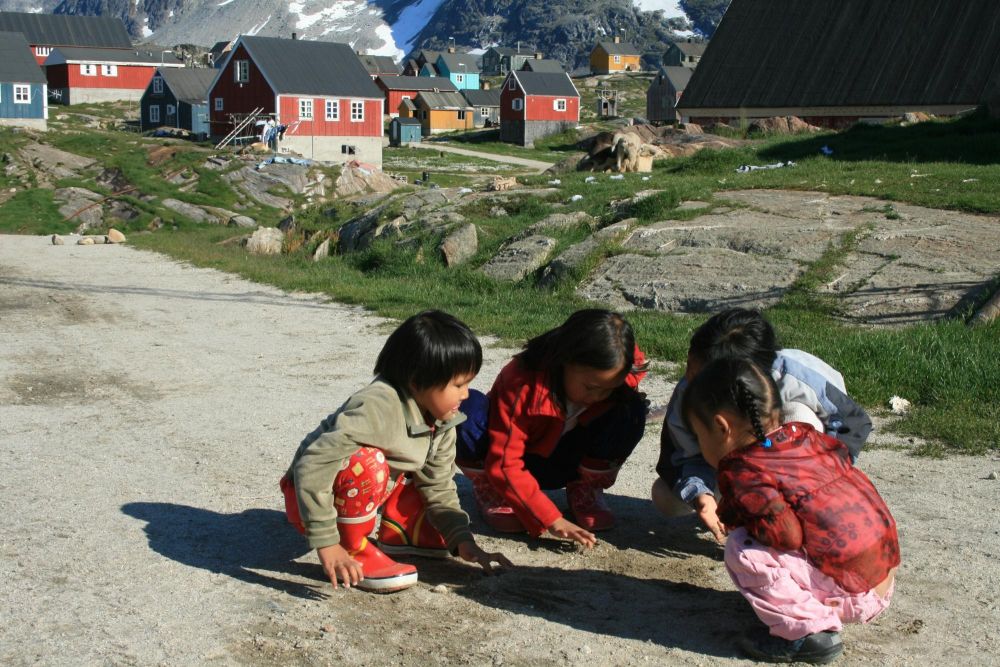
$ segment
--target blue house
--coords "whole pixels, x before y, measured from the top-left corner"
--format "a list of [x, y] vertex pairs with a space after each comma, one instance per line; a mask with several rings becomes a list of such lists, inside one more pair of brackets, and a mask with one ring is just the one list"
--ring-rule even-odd
[[439, 55], [435, 66], [439, 76], [449, 78], [459, 90], [480, 88], [480, 73], [475, 56], [468, 54], [460, 54], [449, 51]]
[[48, 114], [46, 76], [33, 56], [26, 39], [22, 33], [0, 32], [0, 125], [28, 127], [46, 131]]
[[422, 125], [420, 120], [412, 117], [408, 118], [396, 117], [390, 123], [389, 130], [390, 146], [400, 146], [407, 143], [421, 142], [422, 138]]

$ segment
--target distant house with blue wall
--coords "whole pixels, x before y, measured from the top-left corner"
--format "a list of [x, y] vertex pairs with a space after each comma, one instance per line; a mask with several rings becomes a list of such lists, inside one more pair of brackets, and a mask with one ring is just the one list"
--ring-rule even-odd
[[26, 39], [22, 33], [0, 32], [0, 125], [28, 127], [43, 130], [47, 129], [48, 108], [47, 101], [47, 83], [45, 74], [33, 56]]
[[140, 101], [140, 126], [143, 131], [157, 128], [162, 126], [185, 129], [195, 135], [210, 136], [208, 92], [217, 73], [215, 69], [199, 68], [164, 68], [157, 70]]
[[480, 88], [480, 72], [476, 61], [476, 57], [470, 54], [459, 54], [450, 50], [439, 55], [435, 65], [437, 75], [449, 79], [459, 90]]

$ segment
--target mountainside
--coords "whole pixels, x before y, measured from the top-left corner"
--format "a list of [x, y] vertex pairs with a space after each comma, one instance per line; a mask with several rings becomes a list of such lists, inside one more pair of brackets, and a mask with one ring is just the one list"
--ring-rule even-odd
[[121, 19], [134, 39], [163, 45], [196, 44], [206, 46], [244, 34], [290, 37], [294, 31], [300, 38], [345, 42], [359, 50], [400, 59], [413, 48], [444, 49], [452, 38], [460, 49], [484, 49], [492, 44], [532, 46], [572, 67], [584, 65], [595, 42], [619, 34], [647, 55], [647, 65], [655, 66], [672, 31], [690, 28], [678, 2], [655, 0], [554, 0], [544, 3], [521, 0], [60, 0], [0, 0], [1, 11], [50, 11], [58, 14], [115, 16]]

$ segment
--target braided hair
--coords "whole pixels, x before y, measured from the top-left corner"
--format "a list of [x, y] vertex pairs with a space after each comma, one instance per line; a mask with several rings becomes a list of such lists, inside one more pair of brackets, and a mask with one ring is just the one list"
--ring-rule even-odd
[[692, 417], [704, 424], [710, 424], [713, 416], [724, 410], [729, 410], [748, 418], [754, 434], [759, 443], [770, 446], [763, 426], [764, 418], [772, 417], [781, 410], [780, 394], [773, 378], [749, 359], [727, 358], [713, 361], [706, 365], [690, 383], [684, 394], [682, 412], [685, 423], [689, 429]]

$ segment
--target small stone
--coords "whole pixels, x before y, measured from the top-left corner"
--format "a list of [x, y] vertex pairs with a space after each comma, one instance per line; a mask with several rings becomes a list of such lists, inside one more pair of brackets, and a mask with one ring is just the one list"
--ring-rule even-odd
[[78, 240], [77, 243], [79, 245], [94, 245], [95, 242], [93, 237], [85, 237]]
[[54, 245], [64, 245], [64, 241], [60, 236], [53, 234], [51, 238], [51, 243]]
[[590, 648], [589, 645], [583, 645], [580, 649], [581, 652], [586, 655], [590, 655], [592, 652], [591, 646]]
[[992, 471], [987, 477], [988, 480], [995, 480], [1000, 479], [1000, 475], [998, 475], [997, 471]]
[[442, 594], [448, 594], [450, 591], [447, 586], [443, 584], [438, 584], [440, 585], [434, 586], [431, 590], [432, 592]]
[[908, 400], [898, 396], [892, 396], [889, 401], [889, 405], [892, 413], [898, 415], [904, 415], [908, 413], [911, 406], [911, 404]]
[[124, 234], [117, 230], [112, 228], [109, 231], [107, 235], [108, 242], [114, 244], [121, 243], [125, 242], [126, 238]]
[[323, 633], [330, 634], [336, 633], [336, 627], [331, 624], [323, 624], [320, 629]]

